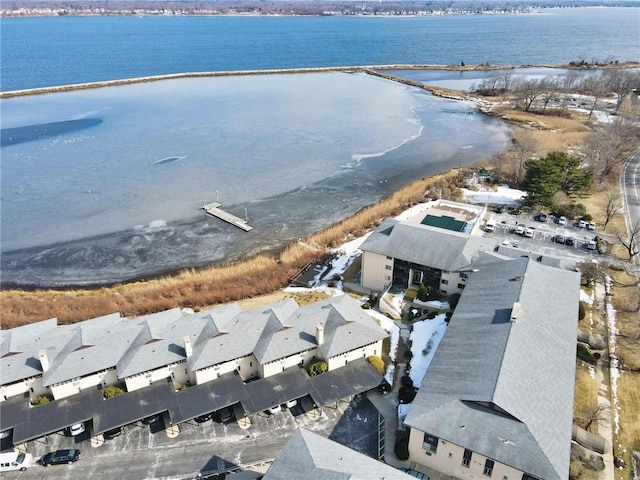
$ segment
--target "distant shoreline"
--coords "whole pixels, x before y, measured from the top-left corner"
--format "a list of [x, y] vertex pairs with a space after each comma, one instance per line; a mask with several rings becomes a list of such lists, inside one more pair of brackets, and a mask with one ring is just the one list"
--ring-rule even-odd
[[376, 70], [435, 70], [458, 71], [477, 71], [508, 70], [524, 68], [550, 68], [583, 70], [613, 68], [640, 68], [640, 62], [626, 62], [600, 65], [591, 65], [580, 67], [568, 64], [543, 64], [514, 66], [510, 65], [464, 65], [404, 64], [355, 66], [319, 67], [280, 69], [250, 70], [195, 72], [188, 72], [112, 80], [56, 86], [51, 86], [0, 92], [0, 99], [43, 94], [117, 86], [184, 78], [223, 77], [231, 76], [295, 74], [333, 72], [354, 73], [369, 73]]

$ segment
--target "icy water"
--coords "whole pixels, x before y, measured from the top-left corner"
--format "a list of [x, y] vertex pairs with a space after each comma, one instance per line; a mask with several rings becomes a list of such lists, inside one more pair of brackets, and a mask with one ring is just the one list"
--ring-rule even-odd
[[[408, 181], [502, 150], [508, 140], [508, 129], [498, 121], [475, 113], [472, 104], [436, 98], [423, 91], [363, 74], [327, 73], [184, 79], [16, 98], [3, 100], [2, 128], [16, 133], [52, 124], [53, 135], [23, 135], [22, 141], [2, 146], [2, 279], [5, 284], [42, 285], [107, 283], [223, 260], [228, 261], [285, 244], [332, 223], [385, 196]], [[254, 231], [247, 233], [204, 214], [200, 206], [217, 198], [226, 210], [244, 218], [245, 208]]]

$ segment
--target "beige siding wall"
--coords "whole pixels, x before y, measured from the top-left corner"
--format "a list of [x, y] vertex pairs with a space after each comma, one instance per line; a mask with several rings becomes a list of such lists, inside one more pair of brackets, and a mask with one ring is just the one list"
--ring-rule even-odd
[[85, 389], [99, 385], [105, 386], [110, 385], [115, 385], [119, 382], [115, 368], [114, 368], [76, 379], [54, 385], [51, 386], [51, 392], [55, 400], [75, 395]]
[[345, 366], [348, 363], [361, 358], [366, 358], [373, 355], [381, 356], [382, 348], [382, 340], [381, 340], [370, 345], [350, 351], [346, 353], [329, 358], [327, 362], [329, 371]]
[[392, 283], [393, 263], [393, 259], [388, 259], [386, 256], [364, 251], [362, 258], [362, 271], [361, 281], [363, 287], [378, 291], [384, 291], [386, 286]]
[[441, 276], [440, 291], [444, 291], [448, 295], [461, 294], [463, 289], [458, 287], [459, 284], [466, 284], [467, 280], [460, 277], [459, 272], [451, 272], [445, 273], [443, 272]]
[[5, 400], [15, 396], [21, 396], [28, 391], [32, 399], [41, 395], [52, 395], [50, 388], [46, 388], [42, 386], [42, 377], [32, 377], [12, 384], [6, 385], [0, 387], [0, 403]]
[[243, 381], [258, 376], [260, 372], [260, 367], [254, 355], [252, 354], [246, 356], [203, 369], [198, 370], [193, 373], [192, 383], [199, 384], [205, 383], [216, 379], [220, 376], [226, 373], [237, 371]]
[[411, 428], [409, 446], [409, 455], [411, 461], [438, 471], [446, 475], [450, 475], [463, 480], [480, 478], [504, 480], [521, 480], [523, 472], [495, 461], [490, 477], [484, 473], [486, 457], [474, 452], [471, 456], [471, 460], [468, 467], [462, 465], [465, 448], [441, 439], [438, 442], [436, 452], [430, 452], [423, 447], [424, 432]]

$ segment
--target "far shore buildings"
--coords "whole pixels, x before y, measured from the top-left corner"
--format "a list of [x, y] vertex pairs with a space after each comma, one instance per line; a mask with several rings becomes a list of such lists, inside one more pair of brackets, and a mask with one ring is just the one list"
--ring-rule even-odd
[[32, 398], [48, 394], [55, 399], [67, 398], [92, 387], [123, 384], [129, 392], [142, 389], [160, 380], [169, 379], [176, 389], [183, 385], [200, 385], [234, 371], [244, 381], [270, 377], [294, 366], [306, 367], [314, 358], [326, 360], [330, 372], [355, 360], [381, 354], [383, 340], [387, 335], [353, 298], [345, 295], [314, 304], [301, 307], [292, 299], [244, 312], [236, 303], [189, 315], [175, 309], [132, 319], [124, 319], [117, 313], [69, 325], [58, 325], [56, 318], [6, 330], [0, 331], [1, 346], [0, 401], [27, 394]]

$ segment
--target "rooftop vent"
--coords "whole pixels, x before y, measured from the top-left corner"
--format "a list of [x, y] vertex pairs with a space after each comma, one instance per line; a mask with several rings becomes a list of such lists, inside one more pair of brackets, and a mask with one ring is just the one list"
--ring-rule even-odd
[[510, 319], [513, 323], [517, 321], [521, 315], [522, 311], [521, 310], [521, 304], [518, 302], [514, 302], [511, 313], [511, 315]]

